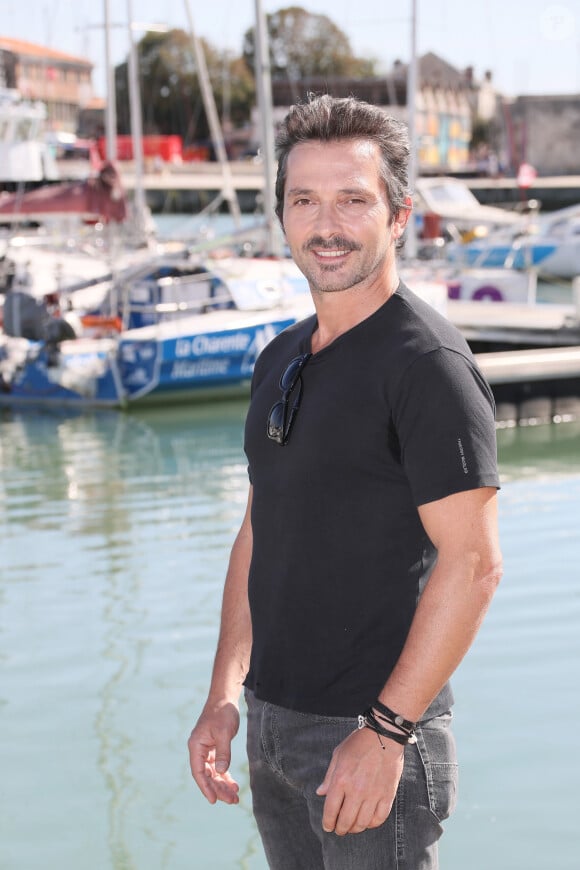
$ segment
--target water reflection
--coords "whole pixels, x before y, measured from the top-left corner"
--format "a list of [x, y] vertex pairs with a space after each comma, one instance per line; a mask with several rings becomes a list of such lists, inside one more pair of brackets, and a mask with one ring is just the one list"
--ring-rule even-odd
[[580, 472], [580, 419], [571, 422], [533, 426], [521, 426], [498, 430], [498, 454], [501, 475], [504, 481], [522, 477], [569, 474]]
[[[26, 766], [35, 769], [34, 781], [51, 781], [51, 807], [32, 784], [24, 786], [23, 811], [12, 811], [9, 844], [14, 852], [13, 868], [42, 866], [112, 868], [186, 868], [195, 853], [201, 866], [220, 867], [193, 839], [222, 817], [196, 799], [186, 768], [185, 738], [206, 689], [213, 654], [227, 553], [245, 506], [247, 477], [242, 448], [244, 402], [202, 408], [158, 409], [140, 413], [55, 414], [51, 412], [3, 413], [0, 419], [0, 527], [4, 542], [0, 595], [0, 655], [9, 665], [1, 696], [10, 716], [5, 722], [1, 767], [8, 782], [27, 783], [13, 751], [21, 736], [33, 743]], [[246, 772], [237, 760], [243, 787], [241, 811], [227, 817], [232, 842], [221, 846], [226, 867], [248, 867], [258, 841], [250, 819]], [[36, 863], [25, 830], [50, 818], [43, 836], [43, 864]], [[99, 844], [91, 855], [86, 855], [86, 839]]]
[[[244, 510], [248, 482], [242, 445], [245, 402], [121, 413], [59, 414], [52, 412], [0, 412], [0, 532], [4, 544], [0, 576], [0, 660], [2, 664], [0, 758], [7, 804], [0, 812], [0, 840], [11, 870], [34, 870], [41, 867], [94, 870], [183, 870], [195, 867], [223, 870], [265, 868], [251, 816], [242, 737], [237, 740], [234, 770], [242, 785], [241, 807], [208, 807], [192, 787], [186, 765], [185, 738], [205, 695], [215, 646], [222, 586], [230, 545]], [[557, 510], [567, 491], [557, 477], [580, 472], [580, 422], [498, 431], [502, 479], [554, 476], [555, 486], [544, 487], [544, 511], [528, 542], [520, 501], [528, 504], [530, 484], [503, 490], [507, 553], [525, 537], [525, 598], [530, 601], [527, 552], [542, 530], [563, 525]], [[504, 598], [509, 606], [516, 597], [513, 577]], [[510, 630], [505, 648], [512, 642], [514, 613], [504, 616]], [[562, 560], [571, 558], [561, 534]], [[36, 830], [41, 848], [33, 843], [29, 830]]]
[[[184, 482], [189, 474], [202, 471], [213, 465], [221, 468], [226, 462], [225, 477], [229, 461], [237, 465], [242, 459], [241, 448], [245, 403], [222, 404], [202, 408], [154, 409], [137, 415], [114, 412], [98, 412], [79, 414], [44, 411], [12, 412], [3, 409], [0, 413], [0, 465], [6, 469], [20, 469], [27, 477], [19, 482], [26, 487], [26, 495], [73, 502], [98, 497], [116, 480], [121, 488], [123, 481], [131, 482], [138, 477], [145, 483], [163, 476], [175, 476]], [[48, 467], [54, 472], [45, 474]]]
[[[240, 470], [245, 461], [242, 449], [243, 423], [247, 403], [240, 402], [166, 409], [158, 408], [123, 414], [115, 411], [86, 413], [43, 411], [12, 412], [6, 409], [0, 410], [0, 467], [3, 471], [0, 487], [0, 507], [10, 500], [11, 510], [4, 514], [4, 520], [13, 523], [61, 523], [63, 511], [71, 523], [78, 522], [80, 530], [87, 532], [96, 527], [100, 529], [106, 513], [115, 529], [130, 521], [122, 509], [124, 497], [149, 499], [151, 488], [169, 498], [185, 494], [194, 498], [202, 482], [204, 495], [227, 500], [236, 493]], [[498, 451], [502, 468], [523, 473], [539, 470], [580, 468], [580, 420], [561, 424], [506, 428], [498, 430]], [[40, 519], [37, 509], [40, 503], [57, 507], [56, 515], [49, 510]], [[159, 508], [151, 498], [151, 509]]]

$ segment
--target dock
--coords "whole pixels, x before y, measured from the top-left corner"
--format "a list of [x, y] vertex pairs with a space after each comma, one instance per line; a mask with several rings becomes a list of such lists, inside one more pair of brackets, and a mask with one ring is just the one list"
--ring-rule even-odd
[[537, 347], [547, 347], [580, 345], [580, 300], [573, 304], [515, 304], [506, 302], [494, 303], [448, 300], [446, 307], [446, 315], [462, 333], [474, 351], [521, 349]]
[[545, 348], [529, 350], [515, 350], [493, 353], [476, 354], [477, 361], [492, 389], [496, 403], [496, 419], [500, 427], [515, 425], [531, 425], [550, 422], [563, 422], [580, 418], [580, 346], [561, 348]]
[[460, 330], [474, 351], [479, 365], [495, 395], [498, 426], [529, 425], [580, 418], [580, 287], [575, 287], [575, 303], [566, 305], [542, 304], [531, 305], [521, 304], [448, 301], [447, 316]]
[[491, 387], [496, 401], [498, 426], [523, 425], [580, 418], [580, 284], [574, 287], [574, 303], [565, 305], [537, 304], [486, 303], [449, 300], [446, 307], [446, 315], [459, 329], [474, 352], [479, 365]]
[[[158, 166], [146, 162], [143, 183], [149, 205], [153, 211], [173, 209], [188, 212], [204, 203], [208, 197], [214, 196], [223, 189], [223, 173], [219, 162], [200, 162], [176, 164], [165, 163]], [[462, 178], [482, 204], [503, 206], [511, 208], [521, 205], [522, 200], [537, 199], [544, 210], [549, 211], [580, 203], [580, 176], [562, 176], [539, 177], [524, 191], [518, 187], [516, 179], [511, 177], [493, 178]], [[254, 211], [258, 197], [265, 187], [263, 164], [250, 159], [229, 162], [228, 169], [243, 210]], [[134, 168], [132, 162], [119, 162], [118, 167], [125, 190], [133, 190], [135, 185]]]
[[[153, 213], [195, 213], [201, 210], [224, 189], [224, 179], [221, 165], [216, 162], [192, 162], [181, 164], [163, 164], [158, 170], [146, 166], [143, 183], [148, 205]], [[229, 173], [239, 201], [241, 211], [250, 213], [255, 212], [265, 185], [264, 172], [262, 164], [249, 161], [233, 161], [228, 164]], [[118, 163], [122, 186], [129, 192], [135, 189], [135, 176], [132, 163]]]

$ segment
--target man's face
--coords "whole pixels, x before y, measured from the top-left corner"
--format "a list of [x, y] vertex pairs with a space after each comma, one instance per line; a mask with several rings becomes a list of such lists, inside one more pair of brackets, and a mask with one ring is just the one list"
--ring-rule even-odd
[[341, 291], [359, 286], [368, 287], [388, 277], [395, 262], [395, 242], [405, 228], [406, 212], [392, 221], [385, 188], [380, 176], [381, 161], [378, 145], [365, 140], [349, 140], [326, 143], [317, 141], [296, 144], [288, 156], [283, 215], [284, 230], [293, 258], [307, 279], [313, 292], [327, 293]]

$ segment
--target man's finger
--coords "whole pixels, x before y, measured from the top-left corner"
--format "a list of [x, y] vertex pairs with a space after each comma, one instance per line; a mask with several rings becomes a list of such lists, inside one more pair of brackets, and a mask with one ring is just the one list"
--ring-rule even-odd
[[215, 804], [217, 797], [212, 781], [213, 773], [211, 758], [211, 754], [202, 746], [198, 746], [190, 736], [188, 744], [190, 763], [190, 767], [193, 778], [204, 796], [211, 804]]
[[325, 796], [328, 792], [336, 763], [333, 756], [327, 769], [326, 774], [323, 781], [316, 790], [316, 794], [320, 796]]
[[392, 808], [392, 804], [389, 800], [383, 799], [378, 802], [372, 818], [367, 827], [370, 828], [374, 828], [378, 827], [384, 823], [390, 814]]
[[349, 833], [359, 833], [373, 826], [372, 823], [376, 814], [376, 804], [371, 801], [364, 801], [361, 805], [355, 819], [348, 832]]
[[239, 787], [236, 781], [228, 774], [224, 776], [216, 774], [211, 782], [216, 794], [218, 800], [228, 804], [235, 804], [239, 803]]
[[338, 819], [341, 812], [345, 796], [343, 790], [339, 791], [331, 788], [328, 792], [324, 805], [322, 824], [323, 829], [327, 832], [335, 832]]
[[215, 769], [217, 773], [224, 774], [228, 771], [231, 761], [231, 745], [229, 741], [225, 743], [216, 742], [215, 759]]

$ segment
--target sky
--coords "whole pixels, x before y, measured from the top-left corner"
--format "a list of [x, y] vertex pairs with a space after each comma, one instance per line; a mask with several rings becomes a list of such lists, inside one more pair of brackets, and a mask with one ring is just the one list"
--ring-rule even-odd
[[[473, 65], [476, 79], [482, 79], [486, 70], [491, 70], [496, 88], [507, 97], [529, 94], [580, 94], [580, 0], [553, 2], [546, 0], [482, 0], [478, 4], [467, 0], [416, 0], [416, 37], [418, 55], [433, 51], [458, 69]], [[97, 96], [105, 96], [104, 2], [90, 0], [1, 0], [0, 35], [22, 39], [87, 58], [94, 63], [93, 84]], [[110, 0], [112, 26], [111, 35], [111, 53], [114, 64], [126, 59], [128, 47], [128, 18], [132, 17], [137, 35], [156, 24], [188, 30], [187, 3], [190, 10], [196, 32], [217, 48], [231, 50], [237, 55], [241, 54], [243, 34], [254, 22], [256, 0]], [[377, 58], [381, 70], [388, 71], [396, 59], [408, 62], [411, 49], [412, 0], [262, 0], [263, 10], [268, 13], [295, 4], [313, 13], [326, 15], [348, 36], [354, 55]]]

